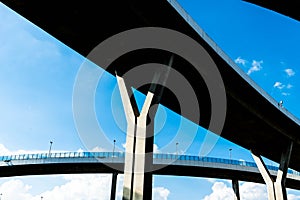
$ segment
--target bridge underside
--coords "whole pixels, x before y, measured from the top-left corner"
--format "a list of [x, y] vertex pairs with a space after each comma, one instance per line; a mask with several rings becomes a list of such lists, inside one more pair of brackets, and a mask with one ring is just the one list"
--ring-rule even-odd
[[[285, 114], [289, 112], [280, 110], [274, 100], [267, 96], [262, 96], [263, 92], [244, 74], [239, 73], [236, 65], [227, 63], [204, 40], [171, 5], [168, 1], [156, 0], [147, 1], [133, 0], [119, 0], [101, 1], [101, 7], [97, 1], [88, 1], [78, 0], [72, 1], [46, 0], [42, 1], [38, 0], [17, 1], [3, 0], [3, 3], [82, 55], [87, 56], [91, 50], [107, 38], [122, 31], [138, 27], [151, 26], [170, 28], [182, 32], [194, 39], [205, 48], [216, 64], [222, 76], [225, 86], [227, 98], [227, 112], [225, 124], [221, 136], [247, 149], [251, 149], [272, 160], [280, 162], [281, 153], [285, 150], [291, 139], [295, 142], [290, 163], [291, 168], [300, 171], [300, 143], [298, 137], [300, 130], [299, 124]], [[196, 122], [207, 129], [210, 120], [211, 108], [209, 95], [203, 79], [194, 73], [191, 65], [177, 55], [174, 60], [173, 67], [177, 69], [190, 81], [200, 100], [201, 120]], [[169, 52], [165, 52], [149, 50], [143, 50], [124, 55], [117, 60], [107, 70], [112, 73], [116, 69], [122, 74], [139, 64], [151, 62], [164, 63], [169, 57]], [[179, 113], [180, 109], [173, 99], [172, 92], [166, 91], [160, 103]], [[184, 117], [191, 118], [188, 113]], [[183, 71], [181, 66], [185, 66]]]
[[[116, 172], [122, 174], [124, 163], [118, 163], [106, 165], [105, 163], [54, 163], [52, 164], [37, 164], [21, 165], [17, 165], [2, 167], [1, 166], [0, 177], [12, 177], [17, 176], [40, 175], [67, 174], [84, 174], [111, 173]], [[192, 166], [168, 165], [160, 165], [156, 164], [155, 166], [158, 170], [154, 171], [153, 175], [161, 175], [182, 176], [199, 177], [214, 178], [227, 179], [229, 180], [236, 179], [240, 181], [254, 182], [257, 183], [264, 183], [264, 182], [260, 173], [249, 172], [233, 170], [218, 168], [200, 167]], [[296, 189], [300, 190], [300, 182], [293, 179], [286, 179], [286, 187], [292, 189]], [[115, 169], [120, 169], [120, 171], [116, 171]]]
[[289, 17], [296, 20], [300, 21], [300, 16], [298, 3], [297, 1], [289, 0], [275, 0], [277, 1], [271, 0], [244, 0], [244, 1], [252, 3], [265, 8], [272, 10], [281, 14]]

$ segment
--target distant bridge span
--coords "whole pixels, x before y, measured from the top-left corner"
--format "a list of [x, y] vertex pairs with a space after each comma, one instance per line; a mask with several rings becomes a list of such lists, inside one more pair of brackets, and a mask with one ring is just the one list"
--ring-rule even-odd
[[[50, 157], [47, 153], [37, 154], [26, 154], [7, 156], [0, 156], [0, 177], [24, 176], [29, 175], [73, 174], [96, 173], [123, 173], [124, 159], [124, 153], [118, 152], [63, 152], [61, 153], [52, 153]], [[196, 177], [202, 177], [226, 179], [232, 180], [233, 179], [250, 182], [263, 183], [263, 180], [259, 172], [255, 163], [228, 159], [185, 155], [165, 154], [154, 154], [154, 168], [156, 168], [153, 174], [162, 175], [189, 176]], [[287, 187], [293, 189], [300, 189], [300, 173], [293, 170], [289, 170], [286, 182]], [[267, 166], [271, 173], [275, 178], [278, 168], [274, 166]]]

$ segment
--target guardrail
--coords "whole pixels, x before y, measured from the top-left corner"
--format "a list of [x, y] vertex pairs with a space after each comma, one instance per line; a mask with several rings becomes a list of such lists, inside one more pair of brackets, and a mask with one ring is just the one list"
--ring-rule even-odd
[[[53, 153], [47, 154], [49, 153], [26, 154], [12, 155], [4, 156], [0, 156], [0, 161], [6, 162], [27, 160], [44, 159], [46, 160], [55, 158], [59, 158], [63, 159], [68, 158], [125, 158], [125, 152], [61, 152], [59, 153]], [[216, 163], [234, 165], [245, 166], [257, 168], [256, 163], [252, 162], [237, 160], [220, 158], [210, 157], [203, 157], [191, 155], [183, 155], [169, 154], [153, 153], [153, 160], [184, 161], [196, 161], [210, 163]], [[288, 171], [289, 174], [300, 176], [300, 172], [290, 169]], [[266, 166], [269, 170], [278, 171], [278, 167], [268, 165]]]

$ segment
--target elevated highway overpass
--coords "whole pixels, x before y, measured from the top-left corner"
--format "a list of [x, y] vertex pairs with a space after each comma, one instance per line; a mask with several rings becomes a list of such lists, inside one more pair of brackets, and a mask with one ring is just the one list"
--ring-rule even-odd
[[[69, 2], [70, 1], [47, 0], [43, 1], [35, 0], [20, 1], [2, 0], [1, 2], [82, 55], [87, 56], [92, 49], [109, 37], [125, 30], [140, 27], [150, 26], [167, 28], [179, 31], [191, 37], [203, 46], [218, 67], [224, 82], [227, 100], [227, 111], [225, 123], [221, 136], [247, 149], [252, 150], [265, 157], [279, 163], [283, 152], [288, 148], [291, 142], [294, 144], [289, 164], [290, 168], [300, 171], [300, 142], [299, 138], [300, 128], [300, 121], [287, 110], [278, 106], [278, 103], [247, 76], [209, 37], [201, 28], [180, 6], [175, 0], [153, 0], [149, 1], [129, 0], [116, 1], [118, 0], [101, 1], [101, 5], [92, 0], [88, 1], [77, 0]], [[178, 57], [175, 57], [173, 66], [190, 81], [200, 100], [201, 120], [195, 122], [207, 129], [210, 121], [211, 107], [209, 96], [202, 77], [193, 72], [193, 67]], [[169, 52], [153, 51], [138, 51], [120, 58], [109, 67], [108, 71], [112, 73], [117, 67], [121, 73], [139, 64], [150, 62], [164, 62]], [[179, 113], [180, 109], [173, 99], [172, 93], [165, 92], [161, 100], [162, 104]], [[192, 116], [185, 112], [184, 116], [192, 120]], [[179, 70], [181, 65], [185, 65], [184, 70]], [[122, 66], [121, 70], [118, 66]]]
[[271, 0], [243, 0], [245, 1], [265, 8], [276, 12], [283, 15], [287, 16], [295, 20], [300, 21], [300, 15], [298, 7], [299, 7], [297, 1], [289, 0], [275, 0], [277, 1]]
[[[71, 174], [98, 173], [123, 173], [125, 153], [121, 152], [64, 152], [60, 153], [51, 153], [51, 155], [45, 153], [37, 154], [25, 154], [5, 156], [0, 156], [0, 177], [24, 176], [31, 175]], [[242, 161], [228, 159], [208, 157], [203, 157], [187, 155], [163, 154], [154, 154], [153, 159], [155, 169], [154, 174], [159, 175], [169, 175], [182, 176], [201, 177], [227, 179], [231, 180], [236, 179], [242, 181], [261, 183], [263, 183], [263, 180], [255, 163], [254, 162]], [[288, 188], [295, 189], [300, 189], [300, 173], [290, 169], [288, 172], [287, 181], [286, 183]], [[275, 178], [279, 167], [274, 166], [267, 166], [267, 167]]]
[[[256, 155], [261, 155], [280, 164], [280, 169], [284, 175], [288, 167], [300, 171], [300, 142], [299, 138], [300, 128], [300, 120], [279, 104], [238, 67], [209, 37], [201, 28], [181, 7], [175, 0], [154, 0], [148, 1], [130, 0], [116, 1], [118, 0], [104, 1], [99, 6], [97, 1], [88, 1], [76, 0], [70, 2], [66, 1], [50, 0], [41, 1], [37, 0], [19, 1], [2, 0], [3, 3], [77, 52], [86, 57], [99, 44], [109, 37], [126, 30], [142, 27], [162, 27], [182, 32], [196, 41], [207, 51], [207, 57], [211, 58], [217, 67], [223, 80], [226, 93], [226, 117], [224, 127], [218, 134], [232, 142], [252, 151]], [[191, 113], [181, 113], [178, 101], [172, 92], [167, 90], [163, 93], [160, 103], [205, 128], [209, 128], [212, 112], [212, 104], [209, 91], [203, 77], [197, 72], [192, 64], [179, 55], [175, 55], [172, 66], [189, 81], [197, 96], [200, 111], [200, 121], [194, 119]], [[110, 64], [106, 70], [112, 74], [116, 71], [122, 75], [139, 65], [147, 63], [165, 63], [172, 53], [167, 51], [155, 49], [144, 49], [128, 53], [119, 57]], [[269, 176], [268, 190], [270, 200], [274, 191], [273, 180]], [[276, 183], [280, 190], [284, 187], [285, 177], [277, 178], [282, 182]], [[101, 67], [96, 57], [88, 57]], [[134, 80], [125, 80], [130, 85], [135, 87]], [[148, 88], [136, 88], [146, 94]], [[264, 177], [263, 163], [260, 168], [260, 172]], [[254, 160], [259, 163], [259, 158]], [[203, 73], [209, 73], [209, 69]], [[196, 167], [190, 169], [196, 171]], [[168, 171], [173, 170], [169, 167]]]

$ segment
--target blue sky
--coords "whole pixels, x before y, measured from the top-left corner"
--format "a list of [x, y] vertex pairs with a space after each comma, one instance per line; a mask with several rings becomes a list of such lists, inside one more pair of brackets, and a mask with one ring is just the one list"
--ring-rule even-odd
[[[117, 150], [123, 151], [125, 123], [115, 78], [105, 73], [98, 67], [90, 63], [88, 67], [97, 74], [104, 74], [97, 88], [95, 95], [95, 108], [98, 122], [109, 143], [94, 143], [83, 139], [77, 129], [73, 116], [73, 90], [78, 72], [84, 61], [83, 57], [34, 25], [0, 4], [0, 90], [1, 94], [0, 103], [0, 154], [31, 152], [48, 152], [49, 146], [49, 141], [53, 141], [52, 151], [76, 151], [83, 149], [112, 150], [112, 141], [117, 138]], [[218, 1], [214, 0], [179, 0], [179, 2], [192, 17], [221, 48], [259, 85], [278, 101], [283, 100], [286, 108], [296, 116], [300, 118], [300, 109], [298, 105], [300, 81], [297, 77], [300, 69], [300, 59], [298, 55], [300, 51], [300, 24], [296, 21], [259, 7], [237, 0]], [[110, 179], [108, 175], [58, 175], [52, 176], [0, 178], [0, 192], [9, 199], [40, 199], [40, 195], [54, 199], [74, 199], [68, 191], [80, 188], [89, 188], [77, 195], [78, 199], [92, 199], [101, 196], [106, 198]], [[154, 176], [154, 199], [167, 199], [171, 200], [184, 199], [227, 199], [231, 196], [230, 181], [213, 179], [164, 176]], [[157, 127], [157, 135], [155, 141], [157, 151], [162, 152], [175, 153], [176, 148], [175, 144], [179, 139], [174, 140], [175, 135], [168, 134], [180, 131], [197, 133], [197, 135], [185, 135], [185, 139], [181, 138], [178, 146], [181, 153], [197, 155], [206, 132], [201, 128], [173, 113], [164, 107], [160, 107], [157, 118], [160, 123]], [[248, 151], [220, 138], [218, 142], [208, 156], [229, 158], [228, 148], [232, 148], [232, 158], [253, 161]], [[265, 199], [266, 192], [264, 184], [240, 183], [242, 199]], [[289, 199], [300, 199], [300, 192], [289, 191]], [[137, 98], [141, 104], [144, 97], [136, 93]], [[122, 176], [117, 186], [120, 192]], [[180, 120], [184, 120], [182, 126], [176, 125]], [[188, 137], [191, 142], [183, 143]], [[251, 196], [250, 193], [257, 193], [257, 196]], [[113, 109], [109, 105], [118, 105]], [[96, 184], [98, 189], [92, 189]], [[271, 165], [271, 160], [266, 162]]]

